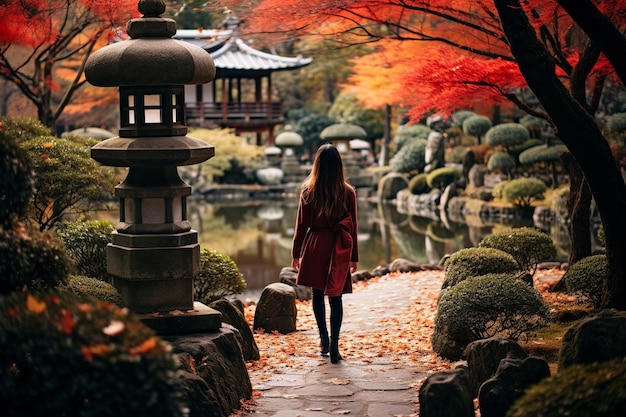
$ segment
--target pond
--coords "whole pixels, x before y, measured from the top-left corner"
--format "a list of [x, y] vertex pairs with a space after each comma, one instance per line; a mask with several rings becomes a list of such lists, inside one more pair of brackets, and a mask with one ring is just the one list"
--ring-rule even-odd
[[[291, 265], [291, 247], [297, 210], [297, 199], [286, 199], [275, 201], [208, 202], [198, 199], [189, 199], [188, 204], [188, 217], [194, 229], [198, 231], [201, 248], [219, 251], [228, 255], [234, 260], [247, 282], [247, 291], [240, 298], [257, 298], [264, 286], [277, 281], [281, 268]], [[534, 224], [530, 221], [514, 224], [490, 223], [478, 218], [465, 218], [466, 223], [444, 222], [437, 218], [426, 218], [399, 213], [394, 205], [358, 200], [358, 220], [360, 259], [358, 269], [370, 271], [380, 265], [389, 263], [397, 258], [405, 258], [420, 264], [438, 264], [443, 256], [467, 247], [476, 246], [487, 234], [515, 226], [536, 226], [549, 233], [556, 245], [558, 254], [554, 260], [566, 262], [569, 249], [569, 237], [567, 226], [562, 222], [545, 225]], [[116, 223], [117, 213], [112, 211], [101, 217]]]

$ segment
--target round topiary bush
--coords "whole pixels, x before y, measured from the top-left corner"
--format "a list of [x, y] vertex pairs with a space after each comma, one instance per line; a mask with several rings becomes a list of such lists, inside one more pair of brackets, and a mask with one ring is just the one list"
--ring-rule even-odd
[[0, 177], [0, 227], [8, 227], [17, 219], [24, 215], [29, 200], [33, 194], [33, 184], [29, 164], [29, 160], [25, 152], [21, 150], [13, 139], [5, 132], [6, 128], [2, 122], [0, 122], [0, 171], [2, 174]]
[[510, 181], [502, 181], [496, 184], [495, 184], [491, 191], [491, 194], [493, 198], [503, 199], [503, 192], [504, 188], [508, 183]]
[[56, 287], [60, 283], [64, 282], [70, 270], [70, 261], [61, 242], [49, 233], [42, 233], [35, 231], [29, 231], [20, 226], [10, 230], [0, 230], [0, 294], [7, 294], [13, 291], [21, 291], [25, 286], [32, 290], [39, 290]]
[[516, 167], [516, 163], [513, 157], [506, 152], [497, 152], [490, 156], [487, 164], [487, 168], [491, 171], [500, 171], [508, 175], [511, 170]]
[[465, 119], [462, 124], [463, 133], [467, 135], [471, 135], [479, 138], [486, 134], [492, 126], [491, 120], [487, 117], [479, 115], [474, 115]]
[[473, 341], [499, 335], [516, 340], [522, 336], [536, 330], [544, 325], [548, 317], [548, 308], [536, 290], [511, 274], [489, 274], [482, 276], [468, 278], [446, 291], [438, 302], [433, 337], [433, 350], [442, 357], [453, 360], [459, 359], [466, 346]]
[[423, 194], [429, 191], [430, 189], [427, 182], [427, 174], [423, 173], [419, 173], [410, 179], [408, 187], [411, 193], [415, 195]]
[[477, 245], [482, 248], [493, 248], [498, 249], [510, 254], [517, 262], [521, 270], [526, 271], [534, 275], [539, 262], [546, 261], [556, 256], [556, 248], [551, 238], [542, 231], [535, 228], [523, 227], [494, 233], [487, 236]]
[[3, 415], [11, 416], [124, 417], [171, 417], [183, 415], [181, 379], [177, 376], [178, 364], [171, 352], [171, 347], [159, 338], [133, 315], [109, 303], [93, 299], [87, 300], [68, 293], [45, 293], [15, 292], [9, 296], [0, 297], [0, 390], [2, 397]]
[[599, 254], [583, 258], [569, 267], [563, 278], [567, 292], [572, 293], [578, 293], [588, 297], [593, 306], [596, 308], [600, 307], [604, 289], [604, 283], [608, 274], [608, 262], [605, 254]]
[[436, 188], [442, 190], [450, 184], [451, 184], [460, 176], [460, 172], [457, 168], [449, 167], [442, 167], [434, 170], [427, 174], [427, 183], [430, 188]]
[[537, 200], [543, 199], [545, 193], [547, 189], [546, 184], [541, 180], [534, 178], [520, 178], [509, 181], [503, 188], [502, 193], [504, 199], [515, 206], [521, 209], [527, 209], [531, 207], [533, 202]]
[[403, 173], [414, 171], [419, 172], [423, 172], [425, 165], [425, 150], [427, 141], [422, 139], [415, 139], [401, 148], [389, 161], [390, 167], [392, 172]]
[[74, 264], [77, 274], [101, 280], [105, 282], [111, 282], [111, 277], [108, 273], [106, 267], [106, 247], [111, 241], [111, 234], [115, 229], [114, 225], [110, 222], [106, 221], [85, 221], [63, 222], [56, 234], [64, 244], [68, 254]]
[[122, 307], [123, 302], [121, 296], [115, 287], [112, 285], [95, 278], [73, 275], [68, 277], [67, 281], [61, 288], [76, 294], [84, 296], [94, 297], [100, 300], [109, 302]]
[[246, 288], [246, 283], [235, 262], [227, 255], [213, 250], [201, 249], [200, 256], [200, 272], [194, 281], [194, 298], [203, 303], [207, 304], [229, 295], [240, 293]]
[[472, 247], [462, 249], [452, 254], [446, 261], [444, 265], [445, 277], [442, 288], [447, 288], [452, 287], [470, 277], [480, 276], [492, 273], [502, 273], [513, 274], [519, 271], [519, 265], [511, 255], [501, 250], [492, 248], [482, 248]]
[[492, 146], [502, 146], [508, 149], [510, 147], [521, 144], [528, 140], [530, 136], [527, 128], [520, 124], [516, 123], [504, 123], [492, 127], [486, 134], [486, 143]]
[[612, 361], [587, 365], [576, 365], [569, 367], [529, 388], [522, 397], [517, 400], [508, 411], [507, 417], [617, 417], [623, 416], [626, 409], [626, 361], [621, 360]]

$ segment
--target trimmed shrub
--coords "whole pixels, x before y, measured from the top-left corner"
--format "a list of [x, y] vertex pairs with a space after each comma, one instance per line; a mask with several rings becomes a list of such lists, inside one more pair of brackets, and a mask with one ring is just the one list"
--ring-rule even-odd
[[450, 184], [454, 182], [460, 176], [460, 172], [457, 168], [447, 167], [441, 167], [443, 168], [438, 168], [428, 173], [426, 180], [429, 187], [432, 188], [436, 188], [442, 190]]
[[531, 275], [535, 274], [538, 262], [546, 261], [556, 256], [556, 248], [551, 238], [540, 230], [533, 228], [525, 227], [523, 228], [517, 228], [507, 231], [503, 231], [491, 234], [487, 236], [480, 242], [478, 246], [484, 248], [493, 248], [498, 249], [510, 254], [517, 262], [521, 270], [528, 271]]
[[444, 265], [445, 277], [442, 288], [447, 288], [452, 287], [470, 277], [480, 276], [492, 273], [504, 273], [513, 274], [519, 271], [519, 266], [515, 259], [509, 254], [501, 250], [492, 248], [480, 248], [473, 247], [462, 249], [452, 254], [446, 261]]
[[498, 335], [516, 340], [545, 325], [548, 317], [548, 308], [537, 291], [513, 275], [507, 274], [489, 274], [481, 276], [468, 278], [446, 291], [438, 303], [433, 336], [433, 349], [440, 355], [447, 349], [439, 342], [444, 339], [452, 343], [455, 348], [446, 352], [444, 357], [451, 359], [458, 359], [466, 346], [473, 341]]
[[22, 118], [0, 117], [0, 123], [2, 124], [3, 128], [7, 135], [19, 143], [28, 140], [42, 136], [51, 136], [52, 132], [49, 128], [43, 125], [39, 120], [30, 118]]
[[505, 200], [517, 207], [521, 209], [529, 209], [534, 201], [543, 199], [545, 193], [547, 189], [546, 184], [542, 181], [535, 178], [519, 178], [510, 181], [504, 186], [502, 194]]
[[428, 126], [421, 124], [413, 124], [409, 125], [403, 125], [398, 128], [396, 134], [393, 139], [394, 149], [395, 153], [399, 152], [404, 146], [420, 140], [426, 140], [431, 130]]
[[459, 126], [462, 126], [465, 120], [468, 118], [476, 115], [476, 113], [472, 111], [468, 110], [460, 110], [453, 112], [452, 117], [452, 119], [453, 123]]
[[593, 306], [596, 308], [600, 307], [604, 288], [604, 283], [608, 275], [608, 261], [605, 254], [599, 254], [586, 257], [580, 260], [569, 267], [563, 278], [567, 292], [572, 293], [579, 293], [589, 298]]
[[10, 137], [6, 134], [6, 126], [0, 121], [0, 171], [2, 174], [0, 177], [0, 227], [8, 227], [17, 219], [23, 216], [33, 192], [33, 186], [29, 164], [29, 160], [27, 156], [18, 146], [14, 139]]
[[135, 316], [109, 303], [93, 299], [87, 300], [65, 292], [32, 294], [28, 292], [16, 292], [0, 299], [0, 374], [0, 390], [2, 394], [3, 416], [45, 416], [88, 417], [104, 416], [129, 417], [171, 417], [183, 415], [181, 400], [182, 389], [181, 380], [177, 375], [178, 364], [171, 352], [171, 347], [160, 339]]
[[403, 146], [389, 161], [392, 172], [403, 173], [414, 171], [419, 172], [423, 172], [425, 165], [425, 150], [427, 141], [422, 139], [416, 139]]
[[465, 119], [462, 124], [463, 133], [467, 135], [471, 135], [479, 138], [486, 134], [492, 126], [491, 120], [487, 117], [479, 115], [474, 115]]
[[531, 164], [544, 162], [549, 163], [561, 163], [560, 156], [563, 153], [568, 151], [567, 147], [564, 145], [546, 146], [548, 145], [539, 145], [527, 149], [519, 154], [519, 159], [522, 164]]
[[68, 278], [66, 283], [62, 286], [60, 288], [82, 296], [94, 297], [100, 300], [109, 302], [122, 307], [123, 302], [120, 295], [114, 286], [98, 279], [89, 277], [72, 275]]
[[491, 127], [486, 134], [486, 143], [492, 146], [502, 146], [508, 149], [510, 147], [521, 144], [528, 140], [530, 138], [528, 129], [522, 125], [517, 123], [504, 123]]
[[504, 187], [510, 182], [508, 181], [502, 181], [498, 183], [497, 183], [492, 189], [491, 193], [493, 198], [503, 199], [504, 198], [503, 193]]
[[609, 131], [612, 132], [620, 133], [622, 134], [626, 132], [626, 113], [616, 113], [607, 117], [606, 125]]
[[246, 288], [246, 283], [236, 264], [229, 256], [214, 250], [201, 249], [200, 256], [200, 272], [194, 281], [194, 298], [198, 301], [207, 304], [229, 295], [240, 293]]
[[111, 222], [90, 220], [86, 221], [63, 222], [60, 228], [57, 232], [58, 237], [64, 244], [68, 254], [74, 263], [77, 274], [101, 280], [105, 282], [112, 282], [111, 277], [107, 272], [106, 249], [107, 245], [111, 242], [111, 233], [116, 229]]
[[21, 291], [25, 286], [32, 290], [40, 290], [55, 287], [65, 281], [70, 269], [70, 262], [61, 242], [49, 233], [42, 233], [34, 231], [30, 232], [20, 226], [10, 230], [0, 230], [0, 294], [5, 294], [15, 291]]
[[570, 417], [614, 417], [623, 416], [626, 409], [626, 360], [614, 360], [608, 362], [585, 365], [575, 365], [568, 368], [551, 377], [545, 379], [528, 389], [523, 396], [514, 403], [505, 416], [509, 417], [558, 417], [566, 415]]
[[430, 189], [427, 182], [427, 174], [423, 173], [419, 173], [410, 179], [408, 187], [411, 193], [415, 195], [423, 194], [429, 191]]
[[487, 167], [490, 171], [494, 171], [498, 170], [507, 174], [508, 175], [511, 169], [516, 168], [516, 163], [513, 157], [506, 152], [498, 152], [491, 155], [488, 160]]

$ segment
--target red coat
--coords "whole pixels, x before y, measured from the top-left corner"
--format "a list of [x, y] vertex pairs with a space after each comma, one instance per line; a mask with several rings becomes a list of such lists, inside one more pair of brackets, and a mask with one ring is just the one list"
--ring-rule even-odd
[[297, 283], [306, 286], [325, 291], [325, 295], [334, 296], [352, 292], [352, 286], [350, 274], [350, 262], [358, 262], [357, 220], [356, 213], [356, 194], [352, 188], [346, 193], [348, 214], [340, 218], [331, 218], [327, 216], [315, 217], [311, 212], [311, 206], [300, 201], [296, 223], [292, 251], [293, 258], [300, 258], [300, 266]]

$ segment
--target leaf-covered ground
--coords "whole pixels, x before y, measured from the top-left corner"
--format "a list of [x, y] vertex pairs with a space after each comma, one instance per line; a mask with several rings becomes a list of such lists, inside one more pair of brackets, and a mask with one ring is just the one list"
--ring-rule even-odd
[[[432, 350], [430, 341], [434, 325], [437, 299], [444, 278], [442, 271], [425, 271], [409, 274], [393, 274], [357, 283], [353, 289], [360, 296], [344, 295], [344, 321], [340, 341], [341, 353], [349, 362], [374, 363], [382, 358], [400, 366], [407, 366], [429, 373], [450, 369], [454, 364], [437, 356]], [[297, 302], [297, 331], [289, 334], [255, 332], [255, 339], [261, 355], [260, 360], [247, 363], [253, 386], [258, 386], [286, 368], [306, 370], [313, 362], [320, 366], [326, 363], [327, 359], [312, 362], [310, 358], [319, 358], [319, 340], [310, 302]], [[562, 276], [562, 270], [539, 271], [535, 278], [535, 286], [550, 305], [569, 304], [576, 300], [572, 297], [546, 291]], [[246, 306], [246, 319], [250, 324], [254, 320], [255, 304]], [[415, 386], [419, 387], [423, 381], [423, 377], [415, 380]], [[351, 302], [351, 297], [358, 299], [359, 304]]]

